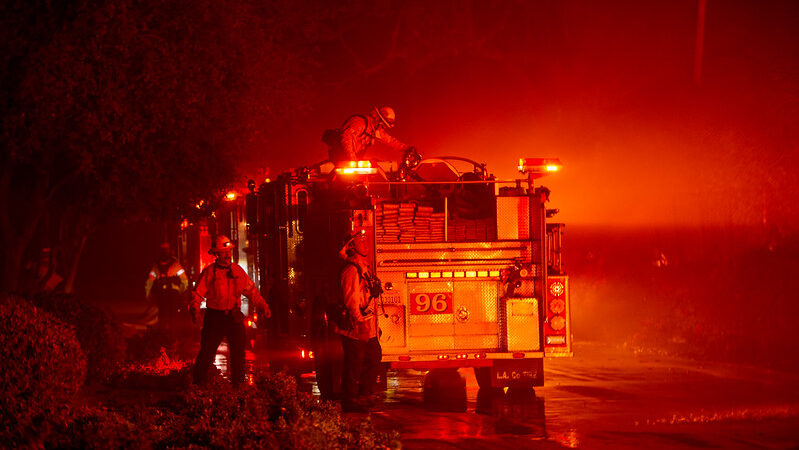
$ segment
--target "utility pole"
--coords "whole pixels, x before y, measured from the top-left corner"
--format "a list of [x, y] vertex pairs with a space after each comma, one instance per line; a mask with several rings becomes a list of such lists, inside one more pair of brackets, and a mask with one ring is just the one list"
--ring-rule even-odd
[[702, 70], [703, 54], [706, 14], [706, 4], [707, 0], [698, 0], [696, 35], [695, 55], [693, 77], [694, 85], [697, 86], [701, 85], [702, 79]]

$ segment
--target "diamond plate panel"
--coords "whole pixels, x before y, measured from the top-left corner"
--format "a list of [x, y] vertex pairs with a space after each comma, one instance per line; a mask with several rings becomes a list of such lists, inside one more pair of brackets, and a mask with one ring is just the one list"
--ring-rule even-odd
[[506, 311], [507, 341], [507, 345], [508, 351], [528, 351], [540, 349], [539, 332], [538, 301], [534, 298], [516, 298], [512, 299], [507, 299], [505, 307]]
[[[386, 305], [385, 312], [388, 316], [387, 318], [383, 317], [379, 317], [379, 327], [381, 331], [380, 338], [381, 347], [403, 347], [406, 345], [405, 328], [405, 307], [397, 305]], [[380, 312], [383, 312], [381, 308]]]
[[404, 303], [404, 299], [407, 298], [407, 288], [404, 275], [404, 272], [382, 272], [377, 274], [383, 283], [384, 288], [384, 292], [382, 295], [382, 302], [386, 305], [399, 305]]
[[520, 280], [520, 286], [514, 289], [514, 296], [527, 297], [532, 297], [536, 295], [535, 290], [535, 284], [534, 280], [528, 279]]
[[450, 336], [422, 336], [418, 337], [410, 336], [408, 340], [409, 344], [408, 347], [409, 351], [435, 351], [454, 350], [454, 338], [451, 334]]
[[485, 350], [494, 351], [499, 348], [499, 337], [497, 333], [492, 334], [478, 335], [456, 335], [454, 339], [455, 349], [462, 350]]
[[427, 281], [423, 282], [418, 282], [408, 283], [408, 294], [421, 293], [430, 293], [453, 292], [453, 282], [449, 281]]
[[[490, 322], [496, 322], [498, 318], [498, 302], [499, 282], [492, 280], [487, 281], [459, 281], [455, 283], [454, 296], [454, 310], [457, 311], [463, 306], [469, 313], [469, 319], [463, 323]], [[459, 324], [460, 323], [456, 323], [456, 331]]]
[[497, 197], [497, 239], [504, 240], [529, 239], [529, 232], [530, 228], [529, 217], [529, 197]]
[[[409, 336], [429, 336], [452, 335], [454, 332], [453, 325], [450, 318], [450, 323], [438, 323], [423, 321], [415, 321], [416, 316], [411, 316], [409, 331]], [[425, 318], [430, 316], [421, 316]]]
[[425, 326], [436, 325], [450, 325], [449, 331], [452, 332], [451, 326], [453, 323], [454, 314], [431, 314], [427, 315], [409, 315], [410, 335], [419, 334], [416, 330], [416, 327], [420, 329]]

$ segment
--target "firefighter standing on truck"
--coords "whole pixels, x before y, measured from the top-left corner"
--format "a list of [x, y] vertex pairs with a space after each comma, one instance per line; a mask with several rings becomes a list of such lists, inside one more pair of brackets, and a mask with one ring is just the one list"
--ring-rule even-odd
[[148, 302], [155, 302], [158, 308], [158, 326], [174, 332], [178, 324], [180, 308], [185, 304], [183, 296], [188, 286], [188, 278], [183, 268], [171, 254], [170, 245], [164, 241], [159, 247], [159, 255], [148, 276], [145, 286], [145, 296]]
[[199, 320], [201, 303], [204, 299], [207, 306], [201, 333], [201, 348], [195, 362], [193, 373], [195, 383], [201, 387], [207, 383], [208, 373], [222, 339], [226, 336], [230, 350], [230, 373], [231, 381], [235, 387], [244, 381], [246, 333], [243, 314], [241, 310], [241, 294], [246, 295], [255, 306], [263, 308], [265, 317], [271, 316], [270, 309], [245, 271], [238, 265], [232, 263], [232, 243], [228, 237], [220, 235], [214, 239], [210, 252], [216, 257], [215, 262], [207, 266], [202, 272], [193, 293], [190, 308], [195, 321]]
[[329, 160], [334, 163], [344, 161], [353, 161], [361, 159], [368, 148], [373, 145], [376, 141], [399, 151], [404, 151], [414, 148], [403, 143], [389, 134], [388, 130], [394, 127], [396, 115], [392, 107], [387, 106], [376, 107], [367, 115], [353, 115], [346, 119], [341, 128], [333, 130], [326, 130], [322, 139], [329, 147]]
[[342, 328], [339, 322], [335, 323], [335, 332], [340, 335], [344, 357], [342, 380], [343, 401], [342, 406], [345, 411], [366, 411], [371, 405], [371, 399], [378, 375], [382, 353], [378, 338], [378, 324], [376, 305], [376, 299], [370, 295], [370, 284], [373, 279], [368, 263], [369, 245], [365, 234], [359, 232], [346, 243], [348, 257], [340, 275], [340, 300], [349, 315], [351, 326]]

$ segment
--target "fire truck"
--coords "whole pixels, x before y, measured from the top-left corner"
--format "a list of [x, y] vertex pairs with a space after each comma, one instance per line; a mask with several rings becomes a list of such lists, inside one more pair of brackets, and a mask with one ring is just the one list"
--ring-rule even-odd
[[325, 162], [289, 171], [257, 186], [250, 182], [250, 193], [230, 201], [225, 221], [240, 250], [238, 261], [258, 284], [272, 311], [272, 319], [253, 320], [251, 325], [267, 332], [262, 337], [272, 362], [297, 373], [318, 370], [324, 340], [331, 338], [325, 332], [326, 309], [330, 302], [337, 301], [340, 271], [344, 262], [338, 255], [346, 237], [357, 231], [366, 235], [371, 246], [368, 258], [384, 289], [377, 306], [384, 368], [436, 371], [473, 367], [480, 387], [530, 387], [542, 385], [544, 358], [572, 356], [568, 275], [564, 271], [561, 254], [564, 225], [550, 221], [559, 210], [547, 208], [550, 191], [537, 183], [540, 177], [561, 169], [558, 159], [528, 158], [519, 161], [520, 178], [500, 181], [488, 173], [484, 165], [463, 157], [420, 158], [406, 153], [400, 164], [376, 161]]

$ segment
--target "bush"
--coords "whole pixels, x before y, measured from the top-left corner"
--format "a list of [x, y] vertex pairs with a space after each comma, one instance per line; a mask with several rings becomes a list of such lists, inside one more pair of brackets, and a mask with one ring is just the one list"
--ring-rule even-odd
[[152, 397], [148, 402], [139, 394], [129, 397], [114, 393], [115, 402], [122, 400], [123, 405], [111, 410], [103, 408], [62, 408], [41, 422], [36, 440], [18, 441], [35, 447], [80, 448], [241, 448], [304, 449], [400, 448], [398, 434], [376, 432], [369, 419], [353, 425], [344, 418], [336, 404], [318, 401], [308, 394], [298, 394], [294, 378], [279, 374], [257, 375], [253, 385], [246, 385], [235, 389], [226, 381], [216, 378], [206, 389], [195, 388], [166, 397]]
[[276, 373], [257, 375], [253, 385], [234, 389], [224, 381], [212, 385], [205, 389], [195, 389], [186, 393], [182, 404], [174, 405], [174, 412], [182, 416], [175, 422], [176, 416], [171, 416], [173, 428], [157, 445], [182, 447], [193, 445], [216, 447], [310, 449], [347, 448], [390, 448], [400, 446], [397, 433], [381, 433], [376, 431], [368, 420], [354, 427], [342, 417], [339, 407], [332, 403], [318, 401], [310, 395], [297, 392], [295, 378]]
[[116, 372], [118, 363], [125, 355], [125, 343], [120, 325], [115, 321], [110, 311], [103, 309], [82, 300], [78, 297], [64, 294], [40, 294], [31, 299], [34, 304], [50, 312], [62, 321], [74, 327], [79, 342], [86, 355], [88, 365], [87, 382], [104, 382]]
[[38, 433], [39, 426], [44, 419], [54, 414], [76, 396], [86, 377], [86, 359], [73, 330], [57, 319], [26, 301], [13, 296], [3, 296], [0, 300], [0, 322], [4, 331], [0, 335], [0, 346], [3, 350], [3, 369], [0, 373], [0, 412], [2, 424], [0, 435], [5, 443], [27, 442]]
[[34, 443], [40, 447], [58, 448], [93, 449], [125, 448], [138, 449], [152, 447], [154, 427], [149, 426], [145, 427], [116, 412], [100, 408], [79, 407], [69, 409], [59, 416], [52, 417], [42, 436], [42, 441]]

